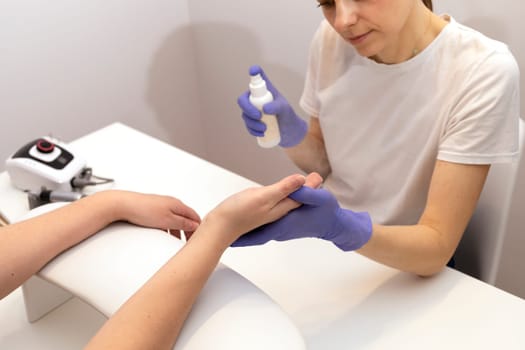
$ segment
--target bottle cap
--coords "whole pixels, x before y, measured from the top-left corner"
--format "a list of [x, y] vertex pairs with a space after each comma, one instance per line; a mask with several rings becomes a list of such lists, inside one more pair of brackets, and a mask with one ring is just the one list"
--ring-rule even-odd
[[261, 97], [265, 95], [268, 91], [267, 88], [266, 83], [259, 73], [258, 75], [251, 76], [250, 81], [249, 87], [251, 95], [255, 97]]

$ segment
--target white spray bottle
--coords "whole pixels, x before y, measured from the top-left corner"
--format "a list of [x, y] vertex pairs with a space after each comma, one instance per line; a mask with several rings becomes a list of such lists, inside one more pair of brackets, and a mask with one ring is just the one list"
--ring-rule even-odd
[[260, 73], [251, 77], [249, 86], [250, 92], [249, 100], [256, 108], [260, 110], [263, 115], [261, 121], [267, 126], [264, 136], [256, 138], [260, 147], [269, 148], [276, 146], [280, 143], [280, 133], [276, 115], [268, 115], [263, 112], [263, 105], [274, 100], [270, 91], [268, 91], [265, 80], [261, 77]]

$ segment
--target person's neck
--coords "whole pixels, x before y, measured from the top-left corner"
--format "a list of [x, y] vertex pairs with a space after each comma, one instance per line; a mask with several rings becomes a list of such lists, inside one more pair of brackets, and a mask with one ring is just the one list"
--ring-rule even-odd
[[397, 64], [411, 59], [425, 49], [437, 36], [446, 23], [427, 8], [421, 3], [421, 5], [416, 6], [411, 14], [408, 18], [403, 28], [395, 37], [390, 40], [391, 44], [386, 46], [380, 53], [370, 58], [379, 63], [390, 64]]

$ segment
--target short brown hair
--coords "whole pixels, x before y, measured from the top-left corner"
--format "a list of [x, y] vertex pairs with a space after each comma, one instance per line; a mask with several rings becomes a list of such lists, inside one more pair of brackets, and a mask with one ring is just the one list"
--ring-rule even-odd
[[433, 9], [432, 0], [422, 0], [426, 7], [430, 9], [432, 11]]

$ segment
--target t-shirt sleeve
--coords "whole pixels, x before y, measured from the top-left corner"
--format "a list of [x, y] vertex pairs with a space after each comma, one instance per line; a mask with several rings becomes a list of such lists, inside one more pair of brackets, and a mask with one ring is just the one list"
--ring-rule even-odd
[[509, 162], [515, 159], [519, 153], [518, 147], [520, 107], [519, 102], [519, 69], [513, 56], [506, 50], [495, 50], [476, 66], [472, 67], [459, 96], [451, 108], [450, 117], [442, 135], [438, 155], [438, 159], [452, 162], [470, 164], [487, 164]]

